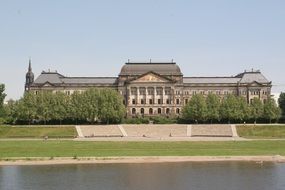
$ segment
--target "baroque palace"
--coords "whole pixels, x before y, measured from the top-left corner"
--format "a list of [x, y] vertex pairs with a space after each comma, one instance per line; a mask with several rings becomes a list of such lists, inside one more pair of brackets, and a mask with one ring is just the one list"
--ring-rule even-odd
[[37, 94], [40, 91], [46, 90], [54, 92], [63, 92], [69, 95], [76, 91], [81, 92], [91, 87], [102, 88], [110, 88], [118, 91], [123, 97], [123, 102], [127, 109], [128, 116], [145, 115], [179, 115], [183, 106], [190, 100], [193, 95], [200, 94], [206, 96], [211, 93], [216, 94], [222, 98], [228, 94], [232, 94], [245, 97], [249, 104], [255, 96], [264, 102], [270, 97], [272, 84], [262, 74], [259, 70], [243, 71], [245, 72], [229, 77], [184, 77], [178, 65], [174, 62], [153, 63], [139, 62], [128, 62], [122, 67], [118, 77], [67, 77], [57, 72], [42, 72], [34, 81], [34, 75], [31, 66], [31, 61], [29, 61], [29, 67], [26, 76], [25, 91], [31, 91]]

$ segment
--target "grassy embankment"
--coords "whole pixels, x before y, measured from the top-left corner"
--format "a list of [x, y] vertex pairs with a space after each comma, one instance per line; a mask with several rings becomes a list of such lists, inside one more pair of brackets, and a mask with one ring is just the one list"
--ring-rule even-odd
[[241, 137], [255, 139], [261, 138], [268, 139], [276, 139], [281, 138], [279, 139], [285, 138], [285, 125], [259, 125], [253, 126], [255, 125], [248, 125], [244, 126], [242, 125], [238, 125], [237, 128], [238, 135]]
[[[36, 126], [0, 126], [0, 138], [42, 138], [47, 135], [49, 138], [74, 138], [77, 134], [74, 126], [43, 126], [38, 125]], [[276, 139], [277, 138], [285, 138], [285, 125], [248, 125], [244, 126], [242, 125], [237, 126], [237, 131], [240, 137], [257, 139], [260, 138]]]
[[[257, 155], [285, 155], [285, 141], [236, 141], [214, 142], [84, 142], [70, 141], [0, 141], [0, 158], [25, 157], [96, 157], [119, 156], [228, 156]], [[75, 136], [76, 132], [74, 126], [48, 127], [39, 126], [29, 127], [6, 127], [2, 126], [0, 129], [0, 138], [41, 138], [45, 136], [49, 136], [49, 138], [61, 138], [59, 137], [71, 138]], [[265, 126], [238, 126], [237, 129], [240, 136], [251, 138], [285, 138], [285, 125], [267, 125]]]
[[245, 155], [249, 156], [262, 155], [285, 155], [285, 141], [236, 141], [214, 142], [94, 142], [64, 141], [0, 141], [0, 159], [19, 157], [24, 157], [28, 158], [35, 157], [95, 157], [122, 156], [241, 156]]
[[36, 125], [38, 126], [0, 126], [0, 138], [42, 138], [46, 136], [48, 136], [48, 138], [73, 138], [78, 135], [74, 126], [42, 126]]

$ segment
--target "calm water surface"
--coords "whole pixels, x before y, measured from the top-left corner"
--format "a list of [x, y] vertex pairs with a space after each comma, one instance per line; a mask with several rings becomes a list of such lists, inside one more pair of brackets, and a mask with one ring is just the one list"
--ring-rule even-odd
[[285, 164], [264, 163], [263, 165], [254, 163], [232, 162], [227, 163], [171, 163], [149, 164], [113, 164], [73, 165], [32, 166], [0, 166], [0, 190], [92, 190], [170, 190], [205, 190], [209, 189], [214, 190], [285, 190]]

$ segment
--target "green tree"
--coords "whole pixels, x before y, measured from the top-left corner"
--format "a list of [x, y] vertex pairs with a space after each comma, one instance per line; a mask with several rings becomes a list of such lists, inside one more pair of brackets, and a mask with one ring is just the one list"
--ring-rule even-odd
[[82, 105], [81, 109], [82, 111], [82, 115], [84, 118], [92, 123], [93, 123], [98, 120], [99, 108], [99, 90], [95, 88], [91, 88], [81, 94], [82, 96]]
[[237, 114], [236, 112], [237, 116], [236, 119], [240, 121], [241, 122], [245, 120], [251, 119], [250, 118], [250, 108], [245, 98], [240, 96], [236, 97], [236, 98], [238, 106], [237, 107], [238, 109], [236, 110]]
[[273, 120], [277, 120], [279, 119], [281, 114], [281, 110], [277, 105], [274, 99], [270, 98], [271, 99], [268, 99], [264, 105], [264, 118], [269, 120], [270, 124], [272, 121]]
[[218, 96], [214, 94], [209, 94], [206, 99], [207, 111], [207, 119], [211, 121], [211, 124], [213, 120], [219, 120], [220, 118], [220, 112], [219, 114], [220, 106], [220, 100]]
[[58, 93], [50, 95], [52, 96], [51, 102], [52, 100], [52, 105], [51, 103], [52, 109], [52, 115], [51, 119], [54, 120], [59, 120], [61, 125], [61, 121], [66, 118], [67, 118], [68, 103], [68, 96], [65, 94], [61, 92]]
[[4, 84], [0, 84], [0, 118], [3, 117], [4, 117], [4, 102], [6, 95], [4, 92], [5, 90], [5, 85]]
[[182, 115], [183, 119], [188, 120], [192, 120], [196, 122], [201, 121], [205, 121], [207, 118], [207, 105], [205, 99], [201, 94], [196, 94], [198, 95], [193, 95], [191, 99], [186, 106], [185, 105], [182, 111]]
[[282, 111], [282, 115], [285, 116], [285, 93], [283, 92], [282, 91], [279, 97], [278, 102], [279, 106]]
[[68, 96], [68, 102], [69, 102], [67, 106], [68, 113], [67, 114], [67, 118], [74, 120], [75, 120], [76, 123], [76, 125], [78, 120], [85, 120], [87, 118], [86, 110], [84, 108], [84, 102], [85, 102], [83, 98], [83, 93], [82, 95], [79, 91], [75, 91], [69, 98]]
[[55, 118], [54, 108], [53, 99], [54, 99], [53, 95], [51, 91], [42, 91], [36, 95], [36, 103], [37, 113], [36, 115], [39, 120], [44, 122], [45, 125], [48, 121], [49, 121]]
[[225, 97], [224, 98], [221, 105], [220, 110], [221, 117], [229, 122], [236, 120], [237, 120], [241, 117], [239, 115], [240, 113], [240, 108], [239, 101], [238, 101], [236, 96], [232, 95], [229, 95]]
[[29, 121], [28, 122], [30, 125], [33, 119], [34, 120], [36, 117], [38, 111], [37, 108], [36, 95], [33, 93], [29, 92], [25, 92], [24, 96], [19, 101], [16, 107], [16, 111], [17, 119], [25, 121]]
[[264, 110], [262, 101], [258, 98], [255, 97], [252, 101], [250, 105], [250, 114], [252, 119], [254, 119], [255, 124], [257, 120], [258, 119], [262, 118], [262, 117], [264, 113]]
[[6, 118], [5, 116], [5, 122], [8, 124], [15, 124], [15, 123], [18, 119], [18, 114], [17, 116], [18, 110], [17, 111], [18, 107], [18, 101], [10, 100], [8, 100], [6, 105], [4, 105], [5, 114]]
[[100, 91], [99, 96], [99, 102], [98, 100], [99, 105], [98, 105], [100, 109], [99, 108], [98, 116], [101, 121], [108, 124], [111, 123], [120, 123], [125, 115], [125, 106], [123, 105], [123, 101], [122, 97], [117, 91], [109, 89], [104, 89]]

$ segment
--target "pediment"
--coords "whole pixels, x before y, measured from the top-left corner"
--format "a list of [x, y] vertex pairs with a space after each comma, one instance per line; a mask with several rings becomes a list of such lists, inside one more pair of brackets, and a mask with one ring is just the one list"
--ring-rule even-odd
[[51, 84], [51, 83], [47, 81], [48, 82], [46, 82], [41, 86], [44, 87], [50, 87], [55, 86]]
[[262, 86], [262, 84], [256, 81], [251, 82], [249, 85], [252, 86]]
[[156, 83], [157, 81], [158, 83], [165, 82], [171, 82], [171, 80], [167, 78], [161, 76], [155, 73], [151, 72], [144, 74], [139, 77], [138, 78], [131, 81], [132, 82], [140, 83], [141, 81], [141, 83], [152, 82]]

